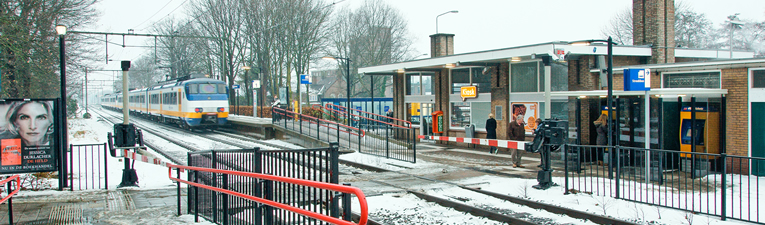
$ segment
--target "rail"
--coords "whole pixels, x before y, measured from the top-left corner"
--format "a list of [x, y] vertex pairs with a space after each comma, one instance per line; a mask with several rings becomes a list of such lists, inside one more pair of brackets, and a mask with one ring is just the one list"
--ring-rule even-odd
[[[351, 135], [363, 137], [365, 136], [365, 131], [358, 128], [346, 125], [336, 122], [322, 119], [306, 115], [301, 114], [280, 108], [272, 108], [272, 113], [278, 114], [278, 116], [274, 116], [271, 118], [275, 121], [293, 119], [301, 121], [305, 121], [311, 123], [316, 124], [319, 126], [337, 130], [340, 132], [347, 133]], [[352, 133], [351, 131], [356, 131], [356, 133]], [[346, 128], [344, 130], [339, 128]], [[329, 125], [335, 125], [334, 127]], [[285, 122], [285, 127], [287, 124]]]
[[[381, 123], [387, 124], [395, 127], [410, 128], [412, 127], [411, 122], [409, 121], [404, 120], [373, 113], [351, 108], [352, 113], [354, 111], [358, 113], [358, 115], [353, 115], [362, 118], [363, 118]], [[333, 109], [331, 108], [333, 107], [339, 109], [349, 110], [348, 109], [347, 107], [334, 104], [330, 103], [326, 103], [325, 108]], [[366, 116], [362, 116], [361, 113], [369, 115], [386, 120], [391, 121], [391, 122], [386, 122], [378, 119], [374, 119]], [[395, 123], [390, 123], [393, 122], [394, 121], [400, 122], [405, 125], [399, 125]]]
[[653, 205], [684, 210], [704, 214], [719, 216], [724, 220], [729, 218], [757, 223], [765, 222], [759, 207], [764, 201], [765, 191], [759, 184], [765, 182], [760, 176], [765, 175], [765, 158], [694, 152], [683, 152], [675, 150], [649, 149], [616, 146], [568, 145], [563, 153], [565, 173], [565, 194], [572, 192], [584, 192]]
[[[1, 199], [0, 200], [0, 204], [4, 204], [7, 200], [8, 204], [8, 218], [9, 224], [14, 224], [13, 219], [13, 210], [12, 199], [20, 190], [20, 175], [17, 174], [9, 177], [1, 181], [0, 182], [0, 187], [1, 187], [6, 184], [7, 188], [7, 195]], [[15, 185], [13, 185], [9, 182], [14, 181], [15, 181]], [[12, 186], [16, 186], [13, 189]]]
[[255, 173], [206, 168], [189, 166], [175, 165], [168, 165], [169, 179], [189, 185], [214, 191], [224, 194], [235, 196], [296, 213], [323, 221], [335, 224], [357, 225], [357, 223], [347, 221], [284, 204], [266, 199], [229, 190], [184, 180], [180, 178], [180, 173], [178, 178], [173, 178], [173, 168], [184, 170], [206, 172], [217, 174], [233, 175], [281, 182], [317, 188], [355, 195], [359, 201], [360, 209], [360, 217], [358, 225], [365, 225], [368, 220], [368, 206], [364, 194], [359, 188], [349, 186], [305, 180]]

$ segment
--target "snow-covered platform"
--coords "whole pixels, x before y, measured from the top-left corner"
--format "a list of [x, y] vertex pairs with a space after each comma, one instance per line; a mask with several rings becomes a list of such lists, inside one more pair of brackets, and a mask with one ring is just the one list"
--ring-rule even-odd
[[[14, 224], [163, 224], [167, 225], [174, 224], [195, 224], [193, 215], [185, 215], [178, 218], [177, 197], [177, 189], [168, 187], [160, 189], [146, 189], [130, 188], [114, 190], [58, 191], [24, 192], [24, 194], [13, 198], [13, 214]], [[3, 204], [0, 208], [0, 223], [8, 224], [8, 204]], [[182, 188], [181, 211], [185, 214], [187, 205], [185, 188]], [[197, 224], [211, 224], [201, 219], [203, 222]]]

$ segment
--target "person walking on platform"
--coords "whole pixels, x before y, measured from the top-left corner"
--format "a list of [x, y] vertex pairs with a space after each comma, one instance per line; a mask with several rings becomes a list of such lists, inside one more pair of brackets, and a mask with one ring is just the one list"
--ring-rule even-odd
[[[524, 129], [525, 124], [523, 121], [523, 115], [518, 115], [515, 120], [511, 121], [508, 127], [508, 137], [510, 140], [521, 141], [525, 141], [525, 127]], [[510, 148], [512, 162], [514, 168], [516, 167], [525, 168], [525, 166], [521, 165], [522, 154], [521, 149], [514, 149]]]
[[[596, 145], [603, 146], [607, 145], [608, 139], [607, 135], [608, 131], [608, 119], [606, 114], [601, 114], [597, 120], [593, 122], [596, 127], [597, 136], [596, 141]], [[602, 165], [604, 158], [606, 149], [598, 146], [596, 158], [599, 165]]]
[[271, 106], [272, 108], [272, 113], [275, 120], [279, 121], [282, 118], [278, 115], [280, 115], [280, 113], [284, 113], [285, 112], [275, 110], [273, 109], [279, 107], [280, 103], [278, 96], [274, 96], [274, 100]]
[[[496, 139], [496, 130], [497, 124], [493, 113], [490, 113], [486, 122], [485, 128], [487, 132], [487, 134], [486, 138], [489, 139]], [[498, 152], [498, 148], [494, 146], [491, 146], [489, 152], [492, 154], [497, 154]]]

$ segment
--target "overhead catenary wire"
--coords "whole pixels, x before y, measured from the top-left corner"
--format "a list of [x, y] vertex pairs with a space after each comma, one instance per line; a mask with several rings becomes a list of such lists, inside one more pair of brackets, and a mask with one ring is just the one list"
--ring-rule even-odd
[[189, 0], [185, 0], [184, 2], [179, 5], [174, 9], [168, 13], [168, 14], [161, 18], [156, 21], [150, 25], [139, 30], [143, 30], [149, 27], [151, 27], [162, 21], [164, 19], [169, 16], [178, 9], [182, 6], [186, 4], [188, 1]]
[[152, 18], [158, 14], [160, 12], [172, 2], [174, 1], [172, 0], [169, 1], [155, 13], [144, 21], [139, 24], [133, 27], [139, 27], [150, 20]]

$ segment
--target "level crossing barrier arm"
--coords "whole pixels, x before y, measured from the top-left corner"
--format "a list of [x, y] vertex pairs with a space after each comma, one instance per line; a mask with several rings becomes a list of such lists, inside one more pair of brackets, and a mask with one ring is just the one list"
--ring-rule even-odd
[[523, 141], [503, 140], [490, 139], [470, 138], [459, 137], [439, 136], [432, 136], [418, 135], [419, 140], [420, 139], [430, 140], [447, 141], [461, 143], [465, 143], [472, 144], [490, 146], [507, 148], [518, 149], [525, 149], [525, 144], [530, 142]]
[[[188, 166], [176, 165], [168, 164], [169, 179], [189, 185], [243, 198], [247, 199], [281, 209], [293, 212], [309, 217], [334, 224], [349, 225], [365, 225], [368, 220], [368, 209], [367, 202], [363, 193], [360, 189], [356, 187], [306, 180], [264, 174], [216, 169]], [[360, 218], [358, 224], [348, 221], [291, 206], [266, 199], [244, 194], [237, 192], [185, 180], [173, 177], [173, 168], [195, 171], [242, 176], [294, 184], [303, 186], [307, 186], [344, 193], [356, 195], [360, 206]]]

